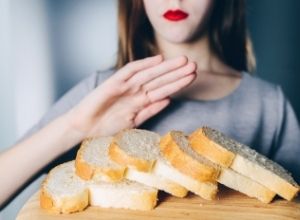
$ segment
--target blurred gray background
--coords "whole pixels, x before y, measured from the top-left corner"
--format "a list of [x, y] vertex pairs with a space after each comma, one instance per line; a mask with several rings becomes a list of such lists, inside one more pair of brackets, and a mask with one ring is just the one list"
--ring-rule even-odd
[[[52, 103], [79, 81], [93, 72], [100, 69], [106, 69], [114, 64], [117, 47], [116, 14], [116, 0], [0, 0], [0, 72], [1, 76], [0, 89], [1, 112], [0, 117], [0, 149], [2, 150], [10, 146], [45, 113]], [[300, 33], [299, 22], [300, 0], [247, 0], [249, 30], [254, 42], [254, 46], [257, 57], [257, 76], [281, 85], [286, 95], [290, 100], [299, 119], [300, 115], [300, 61]], [[40, 178], [0, 213], [0, 219], [15, 219], [16, 214], [29, 196], [37, 189]]]

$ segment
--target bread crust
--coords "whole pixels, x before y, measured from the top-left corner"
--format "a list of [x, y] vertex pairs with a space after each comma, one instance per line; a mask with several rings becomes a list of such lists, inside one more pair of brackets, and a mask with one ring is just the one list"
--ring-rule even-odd
[[56, 213], [59, 213], [59, 209], [58, 208], [54, 206], [54, 202], [52, 198], [42, 186], [42, 188], [40, 192], [40, 204], [41, 208], [45, 209], [50, 211], [50, 210]]
[[154, 164], [155, 164], [155, 160], [145, 160], [138, 158], [133, 157], [129, 155], [121, 149], [115, 140], [113, 140], [109, 148], [109, 153], [110, 159], [123, 166], [126, 166], [134, 168], [140, 171], [146, 172], [150, 172], [151, 171]]
[[189, 186], [191, 186], [193, 190], [191, 190], [192, 192], [201, 197], [207, 200], [212, 200], [216, 199], [216, 198], [218, 191], [218, 185], [217, 183], [213, 183], [201, 184], [198, 182], [194, 182], [194, 183]]
[[219, 170], [215, 168], [199, 162], [194, 159], [188, 155], [178, 146], [176, 142], [173, 138], [172, 136], [172, 132], [168, 132], [164, 137], [163, 136], [160, 142], [160, 146], [161, 152], [164, 158], [168, 160], [172, 166], [189, 176], [199, 181], [210, 182], [211, 182], [215, 183], [218, 176], [219, 176], [220, 170]]
[[190, 135], [188, 139], [191, 146], [197, 153], [206, 157], [211, 160], [211, 161], [216, 163], [227, 168], [231, 165], [235, 157], [235, 154], [229, 151], [213, 141], [208, 138], [204, 133], [202, 128], [195, 130], [191, 135]]
[[80, 148], [77, 153], [75, 162], [76, 174], [80, 177], [85, 180], [89, 180], [93, 179], [98, 176], [103, 176], [104, 179], [108, 181], [115, 182], [120, 181], [123, 179], [124, 173], [126, 168], [124, 167], [117, 168], [105, 167], [98, 167], [90, 164], [86, 162], [83, 158], [83, 157], [85, 150], [93, 139], [87, 139], [82, 142], [82, 143]]
[[168, 182], [164, 184], [165, 186], [166, 192], [167, 192], [176, 197], [183, 198], [188, 195], [188, 190], [182, 186], [178, 184], [172, 182]]
[[153, 210], [157, 204], [157, 197], [158, 191], [151, 191], [149, 192], [144, 192], [140, 194], [133, 196], [133, 201], [136, 201], [132, 207], [131, 207], [132, 209], [148, 211], [149, 210]]

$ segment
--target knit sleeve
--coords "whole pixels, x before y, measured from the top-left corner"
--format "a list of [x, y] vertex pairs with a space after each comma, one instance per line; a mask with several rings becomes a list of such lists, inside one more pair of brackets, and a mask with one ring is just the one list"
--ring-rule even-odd
[[291, 172], [293, 176], [298, 183], [300, 182], [300, 129], [298, 120], [292, 107], [288, 100], [285, 97], [280, 87], [277, 87], [278, 103], [278, 109], [274, 109], [274, 111], [278, 111], [277, 124], [277, 130], [276, 139], [274, 142], [275, 146], [274, 147], [275, 151], [273, 153], [273, 159], [284, 167]]

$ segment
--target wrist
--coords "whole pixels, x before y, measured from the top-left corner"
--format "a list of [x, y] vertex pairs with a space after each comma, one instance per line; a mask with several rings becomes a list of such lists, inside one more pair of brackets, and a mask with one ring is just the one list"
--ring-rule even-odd
[[65, 143], [64, 146], [66, 146], [66, 151], [78, 144], [85, 138], [85, 135], [73, 126], [72, 121], [68, 113], [66, 113], [57, 119], [56, 121], [59, 125], [60, 130], [64, 138]]

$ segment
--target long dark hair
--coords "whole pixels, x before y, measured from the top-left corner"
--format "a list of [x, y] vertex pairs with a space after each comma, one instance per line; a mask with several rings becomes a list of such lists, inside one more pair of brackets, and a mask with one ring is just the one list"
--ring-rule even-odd
[[[251, 40], [248, 33], [245, 16], [245, 0], [215, 0], [208, 26], [208, 31], [210, 46], [214, 52], [222, 61], [236, 70], [252, 72], [255, 68], [255, 57], [253, 52]], [[116, 67], [119, 68], [125, 65], [126, 63], [149, 56], [155, 55], [156, 47], [154, 43], [154, 36], [153, 29], [147, 17], [142, 0], [119, 0], [119, 13], [118, 17], [119, 27], [119, 47]]]

